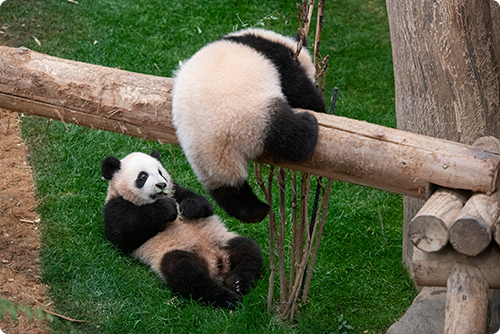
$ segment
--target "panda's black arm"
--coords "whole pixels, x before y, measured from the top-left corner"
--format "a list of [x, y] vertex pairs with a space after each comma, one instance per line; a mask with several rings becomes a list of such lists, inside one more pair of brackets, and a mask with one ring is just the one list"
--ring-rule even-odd
[[162, 198], [151, 204], [137, 206], [130, 202], [120, 197], [109, 200], [104, 208], [105, 233], [108, 240], [125, 253], [129, 253], [166, 228], [167, 224], [175, 220], [178, 214], [176, 204], [171, 198]]
[[213, 215], [213, 208], [210, 202], [203, 196], [181, 186], [175, 182], [173, 183], [174, 191], [173, 196], [176, 201], [179, 205], [181, 214], [183, 218], [190, 219], [205, 218]]

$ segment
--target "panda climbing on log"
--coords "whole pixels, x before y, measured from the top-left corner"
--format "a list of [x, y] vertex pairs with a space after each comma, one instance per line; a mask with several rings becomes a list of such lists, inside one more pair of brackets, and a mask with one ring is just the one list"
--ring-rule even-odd
[[125, 253], [129, 253], [150, 265], [153, 270], [160, 275], [172, 291], [186, 298], [190, 298], [222, 308], [234, 308], [242, 295], [248, 293], [255, 280], [259, 278], [262, 261], [261, 251], [254, 241], [228, 231], [218, 217], [214, 215], [212, 206], [206, 198], [182, 187], [173, 181], [162, 165], [159, 153], [154, 150], [151, 155], [138, 152], [132, 153], [120, 160], [112, 156], [107, 157], [101, 164], [102, 176], [109, 181], [108, 190], [104, 208], [105, 235], [111, 243]]
[[304, 47], [295, 60], [294, 56], [298, 41], [267, 30], [252, 28], [233, 33], [205, 46], [191, 58], [181, 65], [175, 76], [172, 105], [173, 122], [178, 139], [188, 160], [199, 180], [207, 189], [219, 206], [231, 216], [248, 223], [261, 222], [268, 214], [269, 206], [258, 199], [247, 182], [247, 163], [265, 152], [279, 159], [295, 162], [304, 160], [312, 154], [318, 138], [318, 124], [314, 115], [306, 112], [296, 113], [291, 108], [300, 108], [325, 113], [325, 105], [314, 84], [314, 67], [308, 52]]

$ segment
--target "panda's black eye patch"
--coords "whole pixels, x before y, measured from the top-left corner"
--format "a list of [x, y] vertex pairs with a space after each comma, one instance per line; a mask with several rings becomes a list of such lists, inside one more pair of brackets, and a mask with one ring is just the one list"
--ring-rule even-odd
[[141, 171], [143, 172], [140, 172], [136, 180], [136, 187], [138, 188], [142, 188], [146, 182], [149, 176], [147, 172]]

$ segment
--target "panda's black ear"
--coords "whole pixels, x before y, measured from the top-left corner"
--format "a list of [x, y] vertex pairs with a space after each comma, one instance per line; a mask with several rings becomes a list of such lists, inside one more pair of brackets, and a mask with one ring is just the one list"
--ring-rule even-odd
[[[303, 42], [302, 46], [306, 48], [308, 47], [307, 37], [305, 37], [303, 41]], [[300, 31], [296, 34], [295, 39], [297, 43], [300, 42]]]
[[101, 171], [102, 175], [105, 179], [110, 180], [112, 179], [114, 173], [119, 170], [121, 166], [121, 161], [116, 158], [112, 156], [109, 156], [103, 160], [101, 166]]
[[159, 152], [157, 150], [153, 150], [151, 154], [151, 156], [158, 160], [161, 164], [161, 158]]

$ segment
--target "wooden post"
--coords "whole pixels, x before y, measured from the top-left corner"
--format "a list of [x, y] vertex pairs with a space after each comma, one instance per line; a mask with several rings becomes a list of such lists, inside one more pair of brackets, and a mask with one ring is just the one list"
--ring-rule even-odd
[[447, 281], [447, 298], [445, 316], [445, 325], [444, 334], [483, 334], [486, 332], [487, 318], [488, 298], [487, 294], [488, 290], [488, 284], [484, 278], [482, 273], [475, 267], [471, 265], [456, 263]]
[[[17, 49], [0, 46], [0, 107], [22, 112], [56, 119], [67, 122], [174, 144], [178, 143], [171, 121], [171, 97], [172, 79], [156, 77], [51, 57], [22, 48]], [[326, 177], [425, 199], [432, 184], [453, 188], [466, 189], [490, 193], [497, 187], [500, 164], [500, 155], [457, 143], [423, 136], [346, 118], [316, 113], [319, 125], [319, 140], [312, 157], [308, 160], [299, 164], [276, 161], [266, 156], [258, 157], [258, 161]]]
[[427, 252], [434, 252], [440, 250], [448, 244], [449, 235], [448, 230], [471, 194], [467, 191], [455, 190], [439, 187], [427, 201], [410, 223], [409, 228], [409, 236], [413, 244], [420, 249]]

